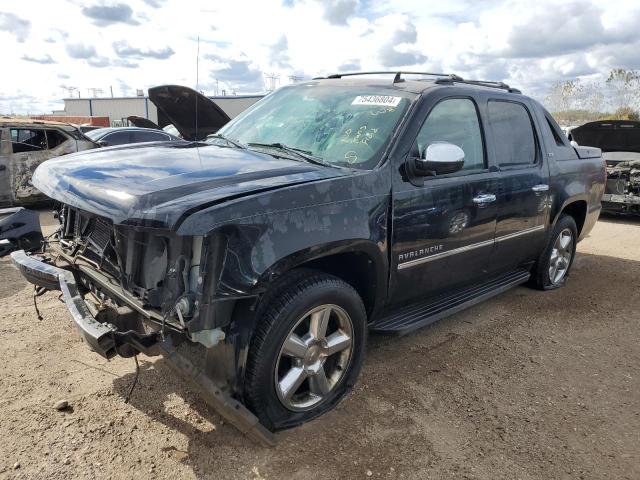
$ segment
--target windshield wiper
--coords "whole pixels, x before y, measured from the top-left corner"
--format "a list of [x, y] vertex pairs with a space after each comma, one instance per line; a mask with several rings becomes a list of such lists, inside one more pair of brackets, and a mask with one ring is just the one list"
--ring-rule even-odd
[[248, 148], [243, 144], [237, 141], [231, 139], [219, 133], [214, 133], [216, 134], [211, 134], [207, 136], [207, 140], [209, 138], [213, 138], [220, 139], [237, 148], [244, 149]]
[[336, 168], [341, 168], [337, 166], [326, 162], [321, 159], [313, 155], [310, 151], [288, 146], [279, 142], [269, 143], [250, 142], [246, 145], [251, 146], [274, 148], [292, 154], [303, 160], [313, 164], [329, 167]]

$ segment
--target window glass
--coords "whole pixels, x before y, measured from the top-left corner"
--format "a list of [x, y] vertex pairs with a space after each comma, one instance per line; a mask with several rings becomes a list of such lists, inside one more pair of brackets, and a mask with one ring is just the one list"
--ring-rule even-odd
[[388, 88], [378, 88], [366, 86], [310, 85], [299, 84], [295, 86], [283, 87], [268, 95], [228, 123], [218, 133], [245, 144], [256, 143], [279, 143], [307, 152], [331, 164], [366, 169], [374, 168], [379, 162], [386, 147], [391, 139], [396, 127], [410, 103], [406, 93]]
[[130, 135], [129, 131], [116, 131], [118, 132], [111, 133], [103, 137], [101, 140], [107, 142], [107, 145], [111, 146], [114, 145], [119, 145], [131, 143], [130, 139]]
[[11, 128], [11, 137], [13, 153], [18, 153], [34, 151], [41, 151], [47, 149], [47, 143], [44, 130], [38, 129], [25, 129]]
[[67, 137], [59, 131], [50, 129], [52, 130], [46, 130], [47, 141], [49, 149], [53, 149], [66, 141]]
[[434, 107], [421, 129], [417, 138], [418, 150], [421, 156], [429, 145], [435, 142], [447, 142], [461, 147], [465, 154], [463, 170], [485, 169], [484, 151], [481, 130], [475, 104], [469, 99], [450, 99], [441, 102]]
[[493, 132], [497, 159], [500, 166], [530, 165], [536, 163], [536, 144], [531, 119], [526, 108], [519, 103], [504, 101], [489, 101], [488, 112], [488, 118]]
[[168, 138], [167, 136], [160, 132], [147, 131], [142, 130], [142, 131], [132, 131], [133, 138], [132, 139], [132, 143], [146, 142], [163, 141], [167, 140]]

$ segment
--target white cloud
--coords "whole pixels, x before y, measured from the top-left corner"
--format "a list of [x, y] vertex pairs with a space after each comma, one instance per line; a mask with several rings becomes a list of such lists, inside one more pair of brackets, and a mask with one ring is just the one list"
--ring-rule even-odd
[[199, 87], [212, 95], [216, 84], [229, 92], [251, 93], [265, 89], [264, 73], [280, 74], [280, 85], [287, 83], [289, 75], [312, 77], [342, 70], [400, 68], [429, 71], [436, 69], [471, 77], [505, 81], [541, 97], [551, 82], [577, 76], [590, 77], [605, 75], [612, 67], [640, 68], [639, 2], [631, 0], [539, 0], [533, 4], [527, 0], [450, 1], [398, 0], [383, 3], [360, 0], [274, 0], [221, 2], [177, 0], [61, 0], [54, 2], [23, 0], [19, 2], [5, 2], [0, 20], [0, 39], [3, 45], [3, 78], [0, 87], [0, 112], [44, 112], [61, 107], [67, 92], [62, 87], [76, 86], [84, 96], [94, 87], [119, 95], [165, 83], [196, 86], [196, 37], [200, 37]]

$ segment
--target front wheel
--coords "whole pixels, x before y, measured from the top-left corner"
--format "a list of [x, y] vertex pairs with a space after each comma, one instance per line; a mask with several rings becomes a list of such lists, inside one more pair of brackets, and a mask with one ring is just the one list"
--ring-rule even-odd
[[363, 360], [366, 334], [366, 313], [360, 297], [350, 285], [335, 277], [317, 272], [303, 270], [276, 284], [276, 291], [265, 297], [266, 305], [259, 309], [259, 322], [250, 347], [245, 380], [245, 399], [248, 406], [269, 429], [277, 430], [301, 424], [333, 408], [355, 383]]
[[575, 221], [571, 216], [563, 214], [558, 220], [548, 240], [547, 245], [536, 263], [532, 272], [532, 282], [535, 287], [539, 289], [546, 290], [557, 288], [565, 284], [570, 272], [576, 252], [577, 236], [577, 229]]

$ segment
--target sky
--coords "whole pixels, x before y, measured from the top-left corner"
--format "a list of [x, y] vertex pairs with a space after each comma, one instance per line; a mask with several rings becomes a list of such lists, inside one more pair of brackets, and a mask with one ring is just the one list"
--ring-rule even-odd
[[504, 81], [541, 100], [554, 82], [569, 79], [602, 80], [612, 68], [640, 69], [640, 0], [521, 1], [517, 0], [396, 0], [389, 2], [366, 0], [245, 0], [219, 1], [161, 0], [0, 0], [0, 41], [2, 45], [0, 76], [0, 113], [47, 113], [63, 107], [63, 98], [70, 96], [127, 96], [156, 85], [179, 84], [197, 88], [209, 95], [257, 93], [295, 81], [338, 72], [365, 70], [403, 70], [455, 73], [467, 78]]

